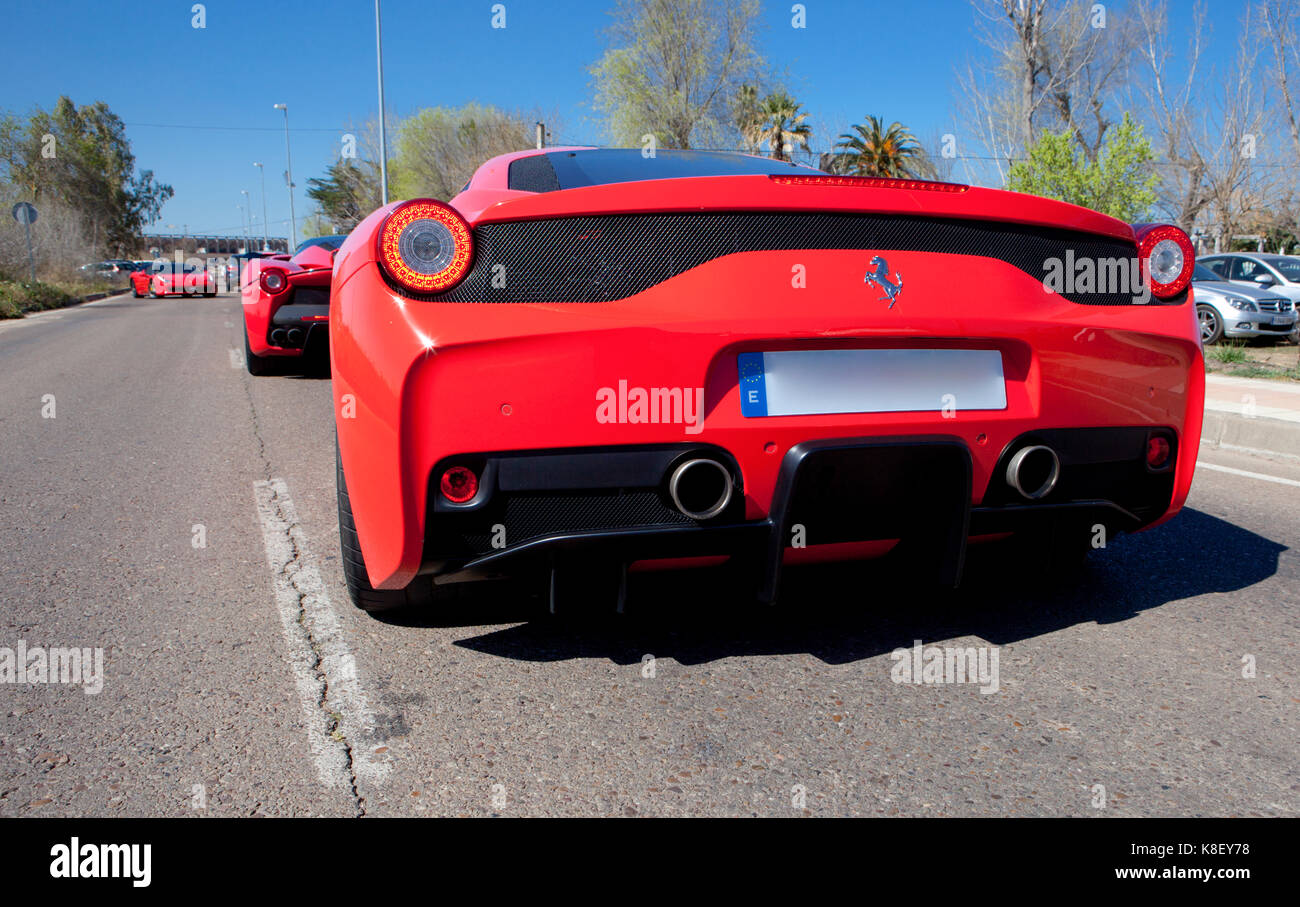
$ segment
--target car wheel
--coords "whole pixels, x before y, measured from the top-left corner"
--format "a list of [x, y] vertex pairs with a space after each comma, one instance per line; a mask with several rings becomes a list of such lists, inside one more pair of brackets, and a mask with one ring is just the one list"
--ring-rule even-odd
[[262, 357], [252, 353], [246, 327], [243, 333], [246, 368], [250, 375], [257, 376], [267, 375], [272, 373], [275, 363], [273, 357]]
[[141, 294], [133, 285], [131, 291], [134, 298], [142, 298], [143, 294]]
[[1203, 345], [1210, 345], [1218, 343], [1222, 339], [1224, 330], [1222, 319], [1216, 309], [1208, 305], [1198, 305], [1197, 313], [1201, 337]]
[[451, 589], [437, 589], [428, 577], [418, 577], [402, 590], [378, 590], [373, 588], [369, 581], [352, 513], [336, 437], [336, 485], [342, 561], [345, 582], [349, 596], [355, 606], [368, 612], [392, 612], [431, 604], [436, 597], [440, 599], [450, 595]]

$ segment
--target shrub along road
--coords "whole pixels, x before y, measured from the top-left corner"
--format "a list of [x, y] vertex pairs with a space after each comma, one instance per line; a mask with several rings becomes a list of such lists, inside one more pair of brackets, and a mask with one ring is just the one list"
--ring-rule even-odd
[[[206, 300], [113, 299], [0, 326], [0, 591], [0, 659], [20, 646], [103, 649], [102, 688], [16, 681], [0, 686], [0, 815], [494, 814], [927, 814], [1294, 815], [1300, 807], [1296, 778], [1297, 626], [1300, 622], [1300, 465], [1206, 448], [1188, 509], [1167, 527], [1111, 541], [1080, 577], [1045, 584], [989, 550], [973, 550], [966, 587], [936, 598], [877, 568], [812, 571], [792, 578], [787, 599], [774, 610], [748, 605], [717, 579], [693, 574], [641, 576], [624, 615], [554, 621], [519, 587], [483, 587], [458, 608], [388, 624], [351, 609], [339, 573], [329, 378], [252, 378], [242, 369], [239, 301], [229, 296]], [[915, 642], [998, 653], [997, 692], [982, 693], [979, 684], [894, 683]]]

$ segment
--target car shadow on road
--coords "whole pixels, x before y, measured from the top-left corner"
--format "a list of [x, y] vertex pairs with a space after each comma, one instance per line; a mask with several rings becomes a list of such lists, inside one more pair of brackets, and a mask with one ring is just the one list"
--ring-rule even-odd
[[724, 572], [696, 570], [633, 575], [625, 615], [613, 615], [613, 600], [598, 613], [550, 617], [542, 599], [485, 583], [454, 608], [410, 616], [403, 622], [446, 627], [480, 627], [500, 622], [524, 622], [458, 641], [456, 645], [505, 658], [538, 662], [604, 657], [618, 664], [638, 663], [646, 652], [691, 665], [733, 656], [807, 653], [829, 664], [844, 664], [911, 646], [917, 638], [928, 643], [972, 635], [1000, 646], [1087, 622], [1118, 623], [1147, 610], [1208, 593], [1232, 593], [1268, 579], [1277, 571], [1279, 554], [1287, 547], [1200, 511], [1186, 509], [1170, 523], [1151, 532], [1115, 539], [1107, 550], [1093, 552], [1087, 565], [1074, 576], [1046, 579], [1028, 570], [1000, 546], [971, 546], [962, 588], [953, 591], [927, 590], [893, 572], [885, 561], [787, 570], [779, 605], [760, 606], [739, 591]]

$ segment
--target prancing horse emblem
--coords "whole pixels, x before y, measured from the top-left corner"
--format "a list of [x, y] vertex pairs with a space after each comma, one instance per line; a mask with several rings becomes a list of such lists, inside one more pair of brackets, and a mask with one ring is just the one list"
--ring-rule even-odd
[[867, 271], [864, 279], [865, 283], [877, 286], [884, 293], [878, 301], [889, 301], [888, 308], [892, 309], [903, 287], [903, 280], [901, 274], [895, 273], [891, 281], [888, 264], [882, 256], [876, 256], [871, 259], [871, 264], [874, 270]]

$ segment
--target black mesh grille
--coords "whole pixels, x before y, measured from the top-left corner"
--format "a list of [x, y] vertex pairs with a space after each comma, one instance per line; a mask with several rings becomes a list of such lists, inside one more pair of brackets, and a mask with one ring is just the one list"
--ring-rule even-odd
[[[564, 493], [515, 494], [509, 497], [499, 522], [505, 526], [505, 537], [509, 546], [555, 534], [654, 526], [695, 525], [693, 521], [666, 505], [655, 491], [616, 491], [605, 493], [576, 494]], [[463, 534], [464, 543], [475, 553], [491, 552], [492, 532], [470, 530]]]
[[[891, 250], [963, 254], [1002, 260], [1042, 281], [1047, 260], [1085, 259], [1134, 258], [1133, 242], [1084, 233], [994, 222], [867, 214], [745, 213], [675, 213], [587, 216], [485, 224], [475, 230], [476, 260], [467, 278], [445, 294], [417, 298], [448, 302], [603, 302], [627, 298], [708, 261], [739, 252], [806, 249]], [[1132, 297], [1125, 293], [1063, 295], [1075, 303], [1093, 305], [1131, 305]]]

